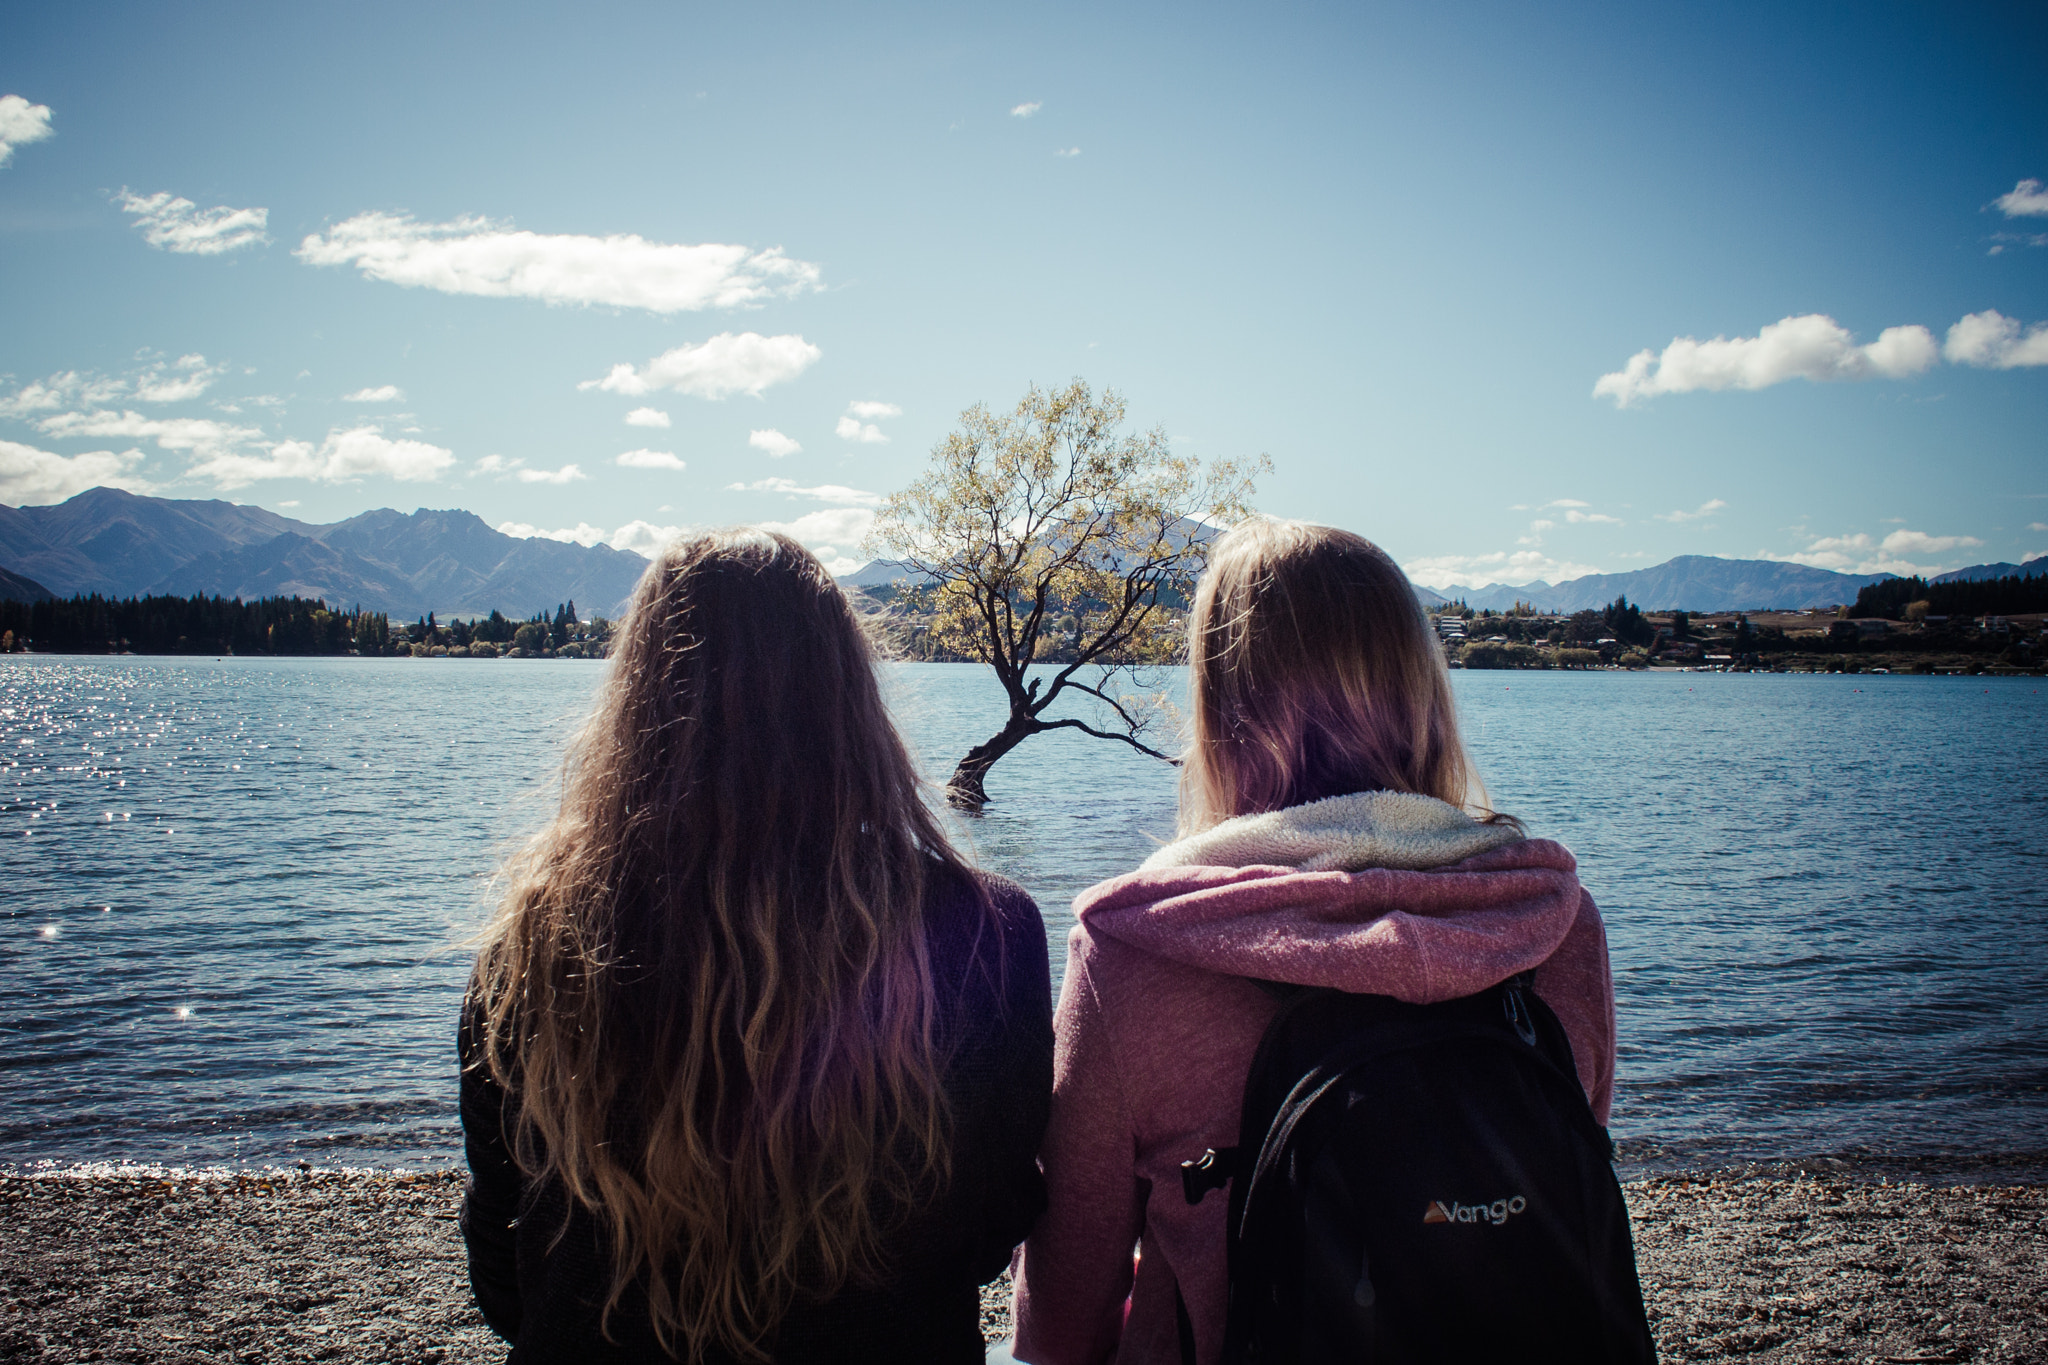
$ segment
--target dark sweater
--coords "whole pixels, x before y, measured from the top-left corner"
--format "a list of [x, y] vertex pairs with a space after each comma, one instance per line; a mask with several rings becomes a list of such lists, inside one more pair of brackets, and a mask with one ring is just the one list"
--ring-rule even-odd
[[[984, 933], [975, 947], [976, 913], [968, 888], [948, 881], [931, 890], [931, 957], [951, 1059], [943, 1080], [954, 1120], [953, 1177], [937, 1201], [904, 1220], [883, 1245], [892, 1272], [877, 1286], [848, 1286], [827, 1298], [799, 1297], [768, 1345], [776, 1364], [875, 1362], [980, 1365], [979, 1286], [998, 1278], [1046, 1202], [1035, 1155], [1047, 1122], [1052, 1072], [1051, 1001], [1045, 932], [1036, 906], [1020, 888], [1002, 879], [985, 878], [1000, 915], [1003, 987], [1000, 998], [981, 969], [996, 948], [995, 936]], [[594, 1219], [554, 1187], [529, 1187], [510, 1154], [509, 1137], [517, 1099], [472, 1063], [480, 1054], [472, 1009], [465, 1007], [460, 1034], [462, 1115], [470, 1174], [461, 1217], [475, 1296], [488, 1324], [512, 1345], [511, 1363], [668, 1361], [654, 1337], [642, 1294], [630, 1288], [611, 1316], [609, 1343], [597, 1324], [613, 1276], [605, 1236]], [[701, 1365], [723, 1365], [730, 1357], [713, 1353]]]

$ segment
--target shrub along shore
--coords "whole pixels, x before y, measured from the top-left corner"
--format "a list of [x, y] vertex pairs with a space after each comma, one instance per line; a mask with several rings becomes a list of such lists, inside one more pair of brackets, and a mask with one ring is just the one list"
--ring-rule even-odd
[[[462, 1182], [454, 1170], [412, 1175], [333, 1171], [210, 1173], [99, 1167], [0, 1177], [0, 1361], [45, 1362], [103, 1359], [142, 1362], [365, 1360], [399, 1363], [492, 1361], [505, 1353], [471, 1306], [455, 1216]], [[2048, 1186], [2037, 1184], [1936, 1185], [1793, 1171], [1666, 1175], [1627, 1182], [1642, 1279], [1663, 1360], [2014, 1362], [2048, 1359]], [[1007, 1282], [984, 1295], [984, 1323], [991, 1340], [1008, 1329]]]

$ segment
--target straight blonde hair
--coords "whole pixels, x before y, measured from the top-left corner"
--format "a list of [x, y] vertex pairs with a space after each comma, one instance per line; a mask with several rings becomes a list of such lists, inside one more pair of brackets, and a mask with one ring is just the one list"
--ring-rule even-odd
[[572, 746], [559, 816], [507, 869], [508, 890], [477, 961], [471, 995], [484, 1020], [481, 1064], [518, 1098], [513, 1150], [529, 1182], [555, 1182], [608, 1233], [613, 1271], [603, 1330], [629, 1287], [641, 1283], [658, 1342], [685, 1360], [718, 1349], [755, 1360], [798, 1294], [821, 1296], [884, 1273], [879, 1246], [893, 1216], [934, 1196], [948, 1177], [950, 1135], [927, 924], [927, 885], [941, 876], [978, 888], [924, 804], [919, 778], [882, 702], [865, 636], [836, 583], [811, 554], [783, 535], [744, 530], [699, 537], [663, 552], [638, 585], [592, 719]]
[[1189, 653], [1192, 742], [1182, 773], [1180, 833], [1195, 833], [1234, 816], [1270, 811], [1355, 792], [1386, 790], [1431, 796], [1492, 821], [1510, 820], [1484, 807], [1484, 793], [1460, 738], [1443, 651], [1404, 573], [1380, 548], [1352, 532], [1295, 521], [1258, 517], [1242, 522], [1219, 540], [1200, 581], [1190, 619]]

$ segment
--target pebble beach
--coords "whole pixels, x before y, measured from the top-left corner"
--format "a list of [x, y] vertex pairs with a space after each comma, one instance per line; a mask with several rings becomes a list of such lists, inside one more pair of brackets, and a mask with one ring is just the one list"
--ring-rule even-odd
[[[505, 1351], [470, 1304], [456, 1219], [460, 1173], [398, 1174], [344, 1171], [186, 1172], [136, 1167], [89, 1167], [0, 1176], [0, 1362], [256, 1362], [343, 1359], [441, 1365], [502, 1360]], [[1671, 1361], [2035, 1362], [2048, 1360], [2048, 1187], [2038, 1183], [1946, 1185], [1790, 1171], [1770, 1174], [1668, 1175], [1627, 1182], [1641, 1274], [1661, 1357]], [[997, 1283], [984, 1296], [985, 1331], [992, 1340], [1008, 1330], [1008, 1284]]]

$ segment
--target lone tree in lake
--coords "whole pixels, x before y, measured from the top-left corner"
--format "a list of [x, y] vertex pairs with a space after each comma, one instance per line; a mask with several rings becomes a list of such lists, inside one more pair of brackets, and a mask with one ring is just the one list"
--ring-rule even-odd
[[[963, 412], [959, 428], [933, 449], [931, 467], [914, 485], [886, 500], [870, 536], [870, 549], [901, 561], [913, 576], [907, 596], [930, 613], [932, 643], [991, 665], [1010, 704], [1004, 727], [962, 757], [948, 784], [949, 801], [974, 811], [986, 805], [985, 777], [994, 764], [1035, 733], [1069, 728], [1172, 761], [1143, 740], [1152, 708], [1113, 690], [1122, 669], [1177, 660], [1182, 645], [1163, 608], [1185, 603], [1204, 564], [1213, 528], [1247, 516], [1255, 474], [1271, 469], [1270, 460], [1200, 462], [1174, 453], [1163, 430], [1121, 436], [1126, 405], [1113, 390], [1096, 396], [1079, 378], [1060, 391], [1030, 389], [1012, 413], [997, 416], [980, 404]], [[1095, 699], [1101, 724], [1046, 714], [1070, 691]], [[1032, 669], [1046, 652], [1060, 656], [1050, 672]]]

